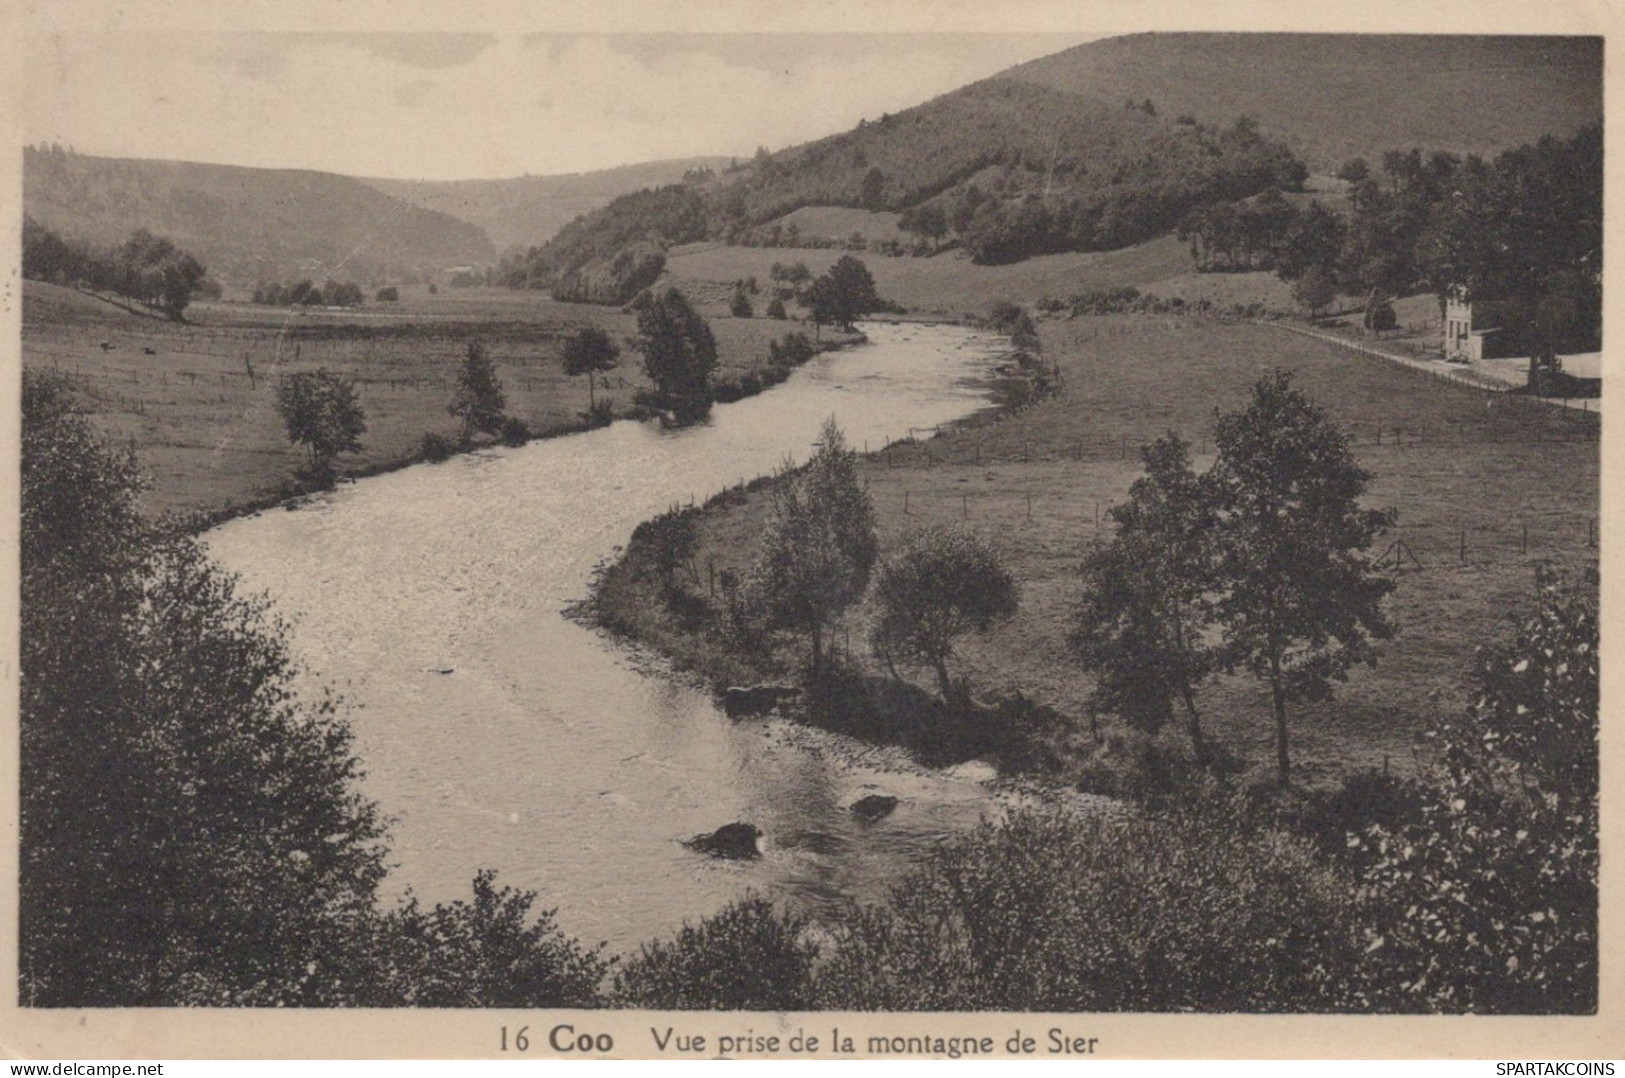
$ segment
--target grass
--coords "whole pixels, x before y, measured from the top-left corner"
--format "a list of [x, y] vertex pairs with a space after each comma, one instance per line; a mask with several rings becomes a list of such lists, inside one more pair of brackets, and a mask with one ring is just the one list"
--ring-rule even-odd
[[[1059, 365], [1067, 391], [1019, 412], [986, 417], [929, 441], [898, 443], [865, 459], [861, 468], [877, 513], [883, 551], [893, 550], [911, 527], [959, 522], [998, 546], [1022, 587], [1022, 613], [984, 639], [965, 639], [953, 667], [987, 697], [1016, 691], [1073, 719], [1057, 746], [1070, 761], [1066, 773], [1081, 777], [1097, 749], [1084, 717], [1089, 686], [1064, 649], [1066, 630], [1076, 598], [1075, 570], [1085, 545], [1103, 531], [1104, 512], [1141, 472], [1136, 448], [1173, 429], [1192, 443], [1199, 468], [1211, 463], [1213, 415], [1243, 407], [1254, 380], [1284, 366], [1354, 439], [1358, 459], [1375, 475], [1368, 501], [1399, 509], [1399, 525], [1378, 549], [1399, 538], [1422, 565], [1401, 570], [1390, 610], [1400, 630], [1374, 669], [1358, 669], [1329, 702], [1292, 709], [1295, 781], [1318, 787], [1360, 770], [1414, 771], [1416, 738], [1435, 708], [1460, 708], [1475, 646], [1506, 635], [1509, 617], [1532, 598], [1534, 563], [1544, 558], [1577, 575], [1598, 564], [1590, 530], [1598, 509], [1599, 457], [1595, 417], [1475, 390], [1269, 327], [1173, 318], [1124, 316], [1041, 322], [1046, 357]], [[1210, 682], [1199, 700], [1209, 732], [1262, 781], [1272, 761], [1268, 690], [1244, 675]], [[648, 593], [629, 586], [616, 598], [638, 634], [705, 675], [744, 676], [690, 608], [680, 621]], [[769, 509], [765, 483], [732, 496], [700, 515], [699, 578], [747, 568]], [[870, 674], [881, 674], [862, 644], [869, 610], [858, 608], [836, 643]], [[800, 661], [803, 644], [777, 655], [782, 670]]]
[[[996, 300], [1027, 302], [1045, 296], [1064, 298], [1093, 288], [1160, 280], [1189, 272], [1191, 263], [1187, 247], [1171, 237], [1166, 237], [1120, 251], [1045, 255], [1007, 266], [976, 266], [963, 250], [947, 250], [929, 258], [889, 257], [866, 251], [856, 254], [869, 269], [882, 296], [917, 313], [941, 316], [964, 314], [984, 315]], [[668, 257], [667, 276], [686, 291], [703, 282], [729, 282], [753, 276], [766, 288], [772, 264], [802, 262], [815, 274], [824, 272], [847, 252], [829, 249], [731, 247], [719, 244], [696, 244], [674, 249]]]
[[[509, 411], [541, 436], [577, 429], [588, 406], [588, 382], [563, 375], [559, 355], [564, 337], [580, 326], [596, 323], [624, 344], [621, 365], [596, 391], [624, 410], [645, 381], [625, 341], [635, 333], [635, 317], [615, 309], [555, 303], [542, 293], [479, 289], [408, 293], [400, 304], [372, 305], [352, 312], [290, 311], [243, 304], [199, 304], [188, 310], [189, 325], [137, 315], [72, 290], [28, 280], [24, 286], [23, 357], [27, 368], [70, 372], [96, 427], [111, 441], [134, 448], [151, 479], [142, 504], [148, 512], [222, 516], [277, 500], [306, 455], [288, 442], [274, 403], [278, 375], [323, 366], [355, 379], [368, 425], [363, 452], [340, 459], [340, 472], [359, 476], [413, 461], [428, 433], [456, 440], [460, 422], [447, 412], [468, 339], [485, 339], [504, 385]], [[797, 327], [765, 319], [735, 319], [703, 305], [718, 341], [720, 378], [764, 367], [770, 341]]]

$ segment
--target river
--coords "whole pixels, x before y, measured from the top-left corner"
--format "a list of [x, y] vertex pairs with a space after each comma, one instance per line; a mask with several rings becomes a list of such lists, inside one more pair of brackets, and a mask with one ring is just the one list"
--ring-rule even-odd
[[[785, 899], [814, 916], [877, 897], [937, 840], [971, 826], [994, 807], [987, 769], [976, 764], [934, 773], [911, 766], [893, 750], [872, 749], [782, 721], [731, 722], [705, 693], [659, 674], [657, 661], [563, 618], [560, 611], [586, 594], [591, 572], [644, 518], [807, 456], [822, 421], [834, 414], [854, 447], [871, 446], [968, 415], [988, 403], [981, 380], [1004, 339], [945, 325], [865, 325], [871, 343], [819, 356], [768, 393], [716, 408], [708, 424], [675, 431], [626, 420], [589, 433], [471, 454], [346, 484], [289, 512], [279, 509], [225, 523], [205, 537], [215, 558], [254, 591], [268, 592], [312, 678], [343, 696], [367, 773], [363, 788], [391, 819], [392, 895], [409, 888], [426, 903], [467, 897], [476, 870], [497, 868], [499, 883], [535, 890], [568, 934], [624, 952], [751, 891]], [[750, 862], [711, 860], [679, 842], [737, 819], [763, 829], [764, 858]], [[900, 797], [897, 812], [871, 825], [854, 820], [846, 806], [871, 791]]]

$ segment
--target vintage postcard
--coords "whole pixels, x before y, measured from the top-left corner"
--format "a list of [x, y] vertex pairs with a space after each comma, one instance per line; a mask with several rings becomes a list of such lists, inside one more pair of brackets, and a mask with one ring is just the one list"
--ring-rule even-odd
[[607, 6], [117, 5], [90, 1], [10, 16], [13, 235], [5, 443], [19, 478], [0, 513], [14, 540], [16, 663], [7, 662], [0, 1053], [9, 1058], [936, 1058], [1463, 1057], [1603, 1060], [1625, 1055], [1618, 948], [1617, 750], [1601, 733], [1610, 485], [1605, 448], [1605, 141], [1612, 12], [1587, 5], [1421, 12], [1023, 4]]

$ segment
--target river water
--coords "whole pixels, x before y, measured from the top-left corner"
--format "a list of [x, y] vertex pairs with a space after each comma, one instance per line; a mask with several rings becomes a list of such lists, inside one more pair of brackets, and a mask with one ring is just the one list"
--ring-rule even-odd
[[[644, 518], [807, 456], [823, 420], [834, 414], [853, 446], [873, 446], [968, 414], [987, 404], [977, 380], [1006, 346], [1002, 338], [945, 326], [876, 324], [864, 327], [872, 343], [816, 358], [766, 394], [716, 408], [709, 424], [676, 432], [626, 420], [593, 432], [453, 458], [347, 484], [292, 511], [275, 510], [224, 524], [206, 536], [214, 557], [291, 622], [292, 647], [316, 680], [342, 694], [368, 774], [363, 787], [391, 819], [392, 887], [431, 903], [467, 897], [476, 870], [495, 867], [499, 883], [536, 890], [567, 933], [624, 952], [751, 891], [788, 900], [814, 916], [876, 897], [938, 839], [973, 825], [995, 806], [981, 765], [926, 773], [896, 755], [778, 720], [733, 722], [705, 694], [651, 670], [650, 657], [570, 622], [560, 611], [586, 594], [591, 572]], [[719, 861], [690, 851], [679, 841], [738, 819], [765, 831], [760, 861]], [[871, 825], [855, 821], [847, 806], [872, 791], [900, 797], [897, 812]]]

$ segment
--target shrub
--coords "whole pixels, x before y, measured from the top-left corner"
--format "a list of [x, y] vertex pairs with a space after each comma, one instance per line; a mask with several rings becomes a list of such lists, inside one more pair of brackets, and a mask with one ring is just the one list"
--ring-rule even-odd
[[787, 1011], [807, 1009], [813, 1005], [812, 971], [819, 947], [806, 939], [806, 920], [790, 912], [778, 913], [767, 899], [751, 897], [733, 903], [695, 926], [685, 925], [672, 940], [648, 943], [615, 974], [614, 1000], [621, 1005], [667, 1010], [695, 1009]]
[[1275, 832], [1239, 834], [1222, 814], [1119, 819], [1025, 812], [940, 848], [881, 905], [856, 912], [835, 933], [833, 956], [819, 975], [819, 1005], [855, 1009], [929, 1010], [1298, 1012], [1336, 1010], [1357, 1002], [1360, 946], [1352, 921], [1348, 882], [1315, 860], [1307, 843]]
[[495, 872], [479, 871], [473, 882], [473, 901], [439, 904], [425, 914], [413, 897], [383, 918], [381, 941], [387, 957], [380, 972], [379, 1004], [427, 1007], [581, 1007], [597, 1005], [599, 987], [610, 966], [601, 956], [602, 945], [589, 950], [557, 929], [554, 911], [545, 911], [530, 920], [535, 893], [495, 887]]
[[783, 320], [787, 318], [787, 312], [783, 300], [775, 295], [770, 301], [766, 309], [766, 313], [769, 318], [779, 320]]
[[679, 568], [686, 568], [692, 580], [698, 577], [692, 561], [697, 545], [696, 510], [684, 507], [672, 509], [638, 525], [630, 538], [627, 556], [655, 571], [666, 588], [673, 589], [676, 585], [675, 574]]
[[1376, 826], [1350, 839], [1352, 856], [1364, 866], [1364, 894], [1370, 904], [1370, 947], [1394, 988], [1393, 1005], [1415, 1009], [1509, 1013], [1595, 1013], [1598, 987], [1598, 631], [1596, 594], [1571, 589], [1549, 573], [1539, 579], [1539, 608], [1510, 643], [1481, 651], [1473, 678], [1478, 697], [1466, 712], [1441, 717], [1430, 732], [1443, 761], [1424, 789], [1414, 825]]
[[422, 459], [432, 462], [441, 462], [449, 458], [455, 451], [455, 446], [451, 439], [437, 432], [432, 432], [424, 435], [420, 444], [420, 455]]
[[518, 417], [512, 416], [506, 416], [502, 419], [498, 436], [503, 445], [513, 447], [522, 446], [530, 440], [531, 432], [527, 423]]

